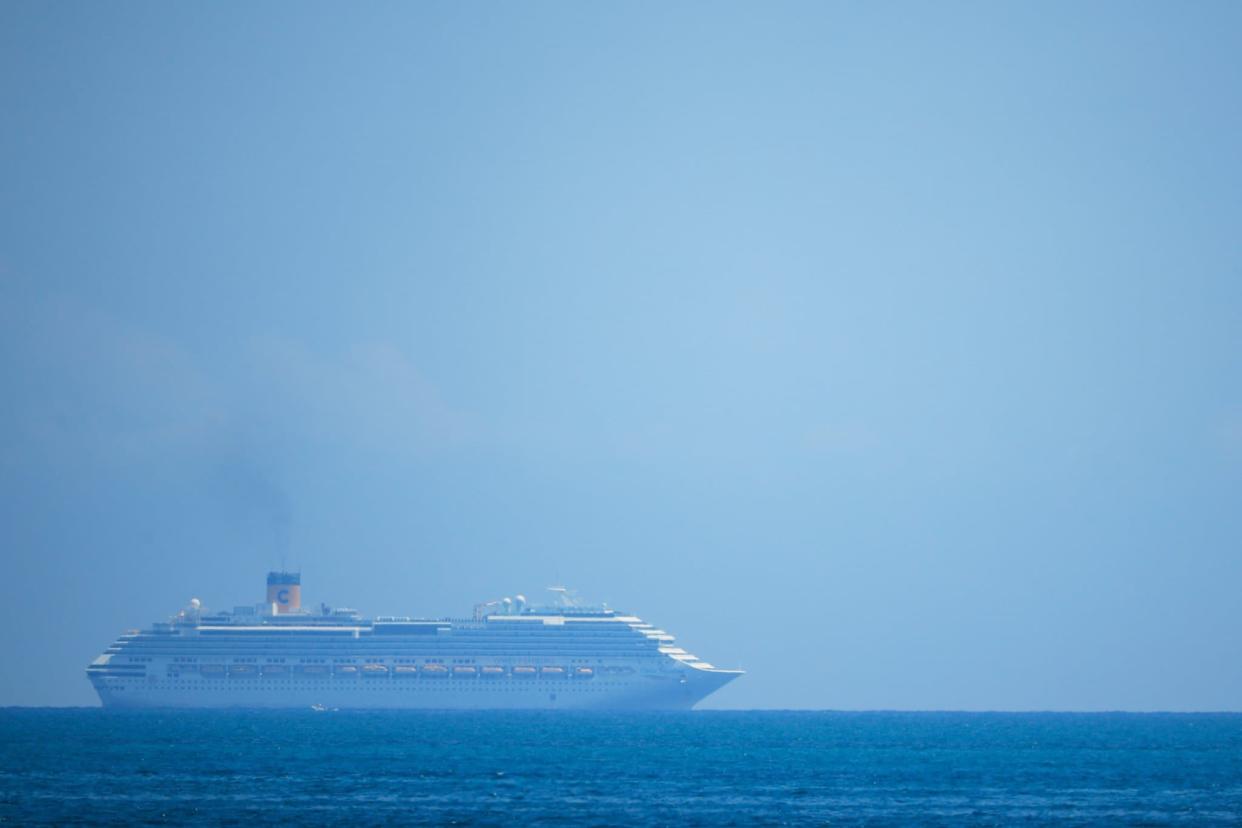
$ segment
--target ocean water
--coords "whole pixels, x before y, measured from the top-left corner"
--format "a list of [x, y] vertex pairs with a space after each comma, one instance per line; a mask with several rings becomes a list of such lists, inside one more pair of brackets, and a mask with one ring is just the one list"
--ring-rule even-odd
[[1242, 825], [1242, 715], [703, 712], [668, 714], [197, 712], [119, 713], [77, 710], [0, 710], [0, 822], [8, 824], [380, 824], [587, 825], [660, 824], [1013, 825], [1017, 824]]

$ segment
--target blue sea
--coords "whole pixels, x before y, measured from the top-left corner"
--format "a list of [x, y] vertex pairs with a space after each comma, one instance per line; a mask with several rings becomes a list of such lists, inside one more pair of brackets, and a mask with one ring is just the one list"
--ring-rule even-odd
[[99, 710], [10, 710], [0, 711], [0, 822], [8, 824], [329, 824], [586, 825], [665, 824], [1003, 825], [1030, 824], [1185, 825], [1242, 824], [1242, 715], [757, 712], [699, 712], [672, 714], [197, 712], [116, 713]]

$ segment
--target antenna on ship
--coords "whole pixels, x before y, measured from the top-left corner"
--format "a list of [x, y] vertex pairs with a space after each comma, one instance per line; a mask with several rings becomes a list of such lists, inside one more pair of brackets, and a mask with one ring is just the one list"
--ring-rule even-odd
[[565, 586], [551, 586], [546, 588], [557, 595], [560, 607], [578, 607], [578, 601], [574, 592]]

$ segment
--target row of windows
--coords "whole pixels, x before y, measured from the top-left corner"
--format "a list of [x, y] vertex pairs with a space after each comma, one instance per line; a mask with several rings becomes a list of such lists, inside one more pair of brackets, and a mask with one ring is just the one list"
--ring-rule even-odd
[[204, 649], [226, 647], [256, 649], [309, 650], [313, 651], [351, 649], [416, 649], [439, 650], [493, 648], [511, 649], [585, 648], [590, 649], [628, 649], [647, 646], [664, 646], [671, 642], [642, 638], [632, 638], [610, 641], [586, 641], [578, 639], [561, 639], [540, 641], [460, 640], [430, 641], [426, 640], [354, 639], [335, 641], [296, 641], [253, 638], [225, 641], [188, 638], [176, 640], [163, 640], [151, 639], [113, 645], [118, 650], [151, 650]]
[[602, 650], [598, 648], [563, 647], [542, 649], [510, 648], [390, 648], [342, 648], [326, 653], [322, 648], [314, 652], [271, 652], [271, 648], [265, 653], [262, 648], [234, 647], [194, 647], [194, 656], [188, 656], [183, 648], [176, 650], [145, 649], [140, 655], [127, 651], [121, 654], [130, 661], [149, 660], [153, 657], [164, 657], [184, 663], [193, 663], [204, 657], [232, 655], [256, 658], [262, 657], [267, 662], [283, 663], [287, 660], [295, 660], [299, 663], [326, 663], [328, 658], [356, 657], [441, 657], [502, 657], [507, 656], [584, 658], [589, 657], [650, 657], [659, 654], [657, 648], [628, 648], [624, 650]]
[[[505, 693], [524, 693], [541, 692], [551, 689], [564, 693], [609, 693], [620, 683], [614, 682], [595, 684], [567, 684], [544, 682], [533, 682], [516, 685], [509, 684], [501, 685], [460, 684], [453, 682], [434, 686], [415, 683], [376, 684], [361, 684], [350, 688], [351, 693], [363, 690], [409, 691], [426, 690], [433, 692], [451, 687], [454, 692]], [[186, 681], [156, 681], [149, 682], [153, 689], [171, 688], [214, 692], [220, 685], [213, 683]], [[308, 682], [285, 681], [264, 686], [264, 689], [308, 689], [339, 690], [341, 685], [327, 682]], [[110, 689], [122, 689], [120, 685]]]
[[[502, 673], [496, 672], [496, 668], [504, 671], [504, 675], [513, 675], [518, 678], [527, 678], [537, 668], [526, 665], [519, 665], [518, 673], [509, 673], [509, 668], [499, 664], [483, 664], [482, 678], [498, 678]], [[281, 668], [281, 672], [275, 673], [267, 672], [266, 668], [262, 673], [252, 669], [247, 663], [240, 672], [230, 669], [226, 672], [237, 678], [254, 678], [261, 674], [263, 678], [278, 678], [288, 674], [289, 670]], [[589, 678], [595, 673], [591, 670], [602, 673], [632, 673], [636, 671], [631, 667], [598, 667], [586, 669], [584, 665], [581, 673], [575, 674], [577, 678]], [[204, 675], [208, 678], [215, 678], [225, 676], [227, 664], [204, 664], [201, 668]], [[575, 675], [559, 664], [551, 664], [537, 669], [542, 669], [545, 673], [559, 675]], [[196, 673], [198, 668], [185, 669], [177, 664], [169, 664], [168, 675], [183, 675]], [[343, 673], [337, 670], [332, 674], [346, 678], [355, 678], [366, 674], [364, 669], [362, 673], [354, 668], [347, 673]], [[480, 677], [475, 669], [480, 665], [472, 662], [468, 664], [470, 677]], [[386, 670], [375, 670], [375, 675], [369, 675], [369, 679], [393, 674]], [[436, 678], [450, 674], [446, 668], [435, 673]], [[313, 673], [327, 673], [327, 669], [315, 669]], [[406, 673], [396, 673], [397, 677], [406, 678]], [[385, 667], [384, 662], [370, 662]], [[427, 662], [426, 665], [435, 665], [437, 662]], [[425, 669], [421, 671], [429, 676]], [[494, 670], [488, 674], [487, 670]], [[138, 671], [138, 675], [145, 674]]]
[[581, 643], [596, 646], [610, 646], [636, 642], [666, 640], [672, 637], [656, 638], [639, 635], [603, 636], [552, 635], [548, 636], [448, 636], [436, 637], [416, 636], [404, 637], [392, 636], [364, 637], [268, 636], [255, 634], [242, 636], [143, 637], [112, 642], [116, 647], [146, 645], [175, 646], [189, 642], [208, 644], [259, 642], [277, 643], [283, 646], [309, 645], [314, 646], [349, 646], [354, 644], [392, 646], [411, 644], [422, 646], [439, 646], [461, 644], [493, 643], [507, 646], [570, 643]]

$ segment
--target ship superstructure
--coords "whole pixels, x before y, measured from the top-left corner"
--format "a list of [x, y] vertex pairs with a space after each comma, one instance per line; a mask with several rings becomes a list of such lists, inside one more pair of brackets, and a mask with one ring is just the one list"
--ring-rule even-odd
[[522, 596], [477, 605], [471, 619], [363, 618], [353, 609], [301, 608], [299, 573], [273, 572], [268, 575], [266, 603], [217, 613], [207, 612], [196, 599], [169, 621], [123, 634], [87, 668], [88, 676], [106, 707], [379, 708], [476, 709], [530, 708], [601, 709], [687, 709], [742, 673], [713, 666], [676, 646], [671, 635], [636, 617], [607, 608], [579, 606], [567, 589], [556, 587], [556, 606], [530, 607]]

